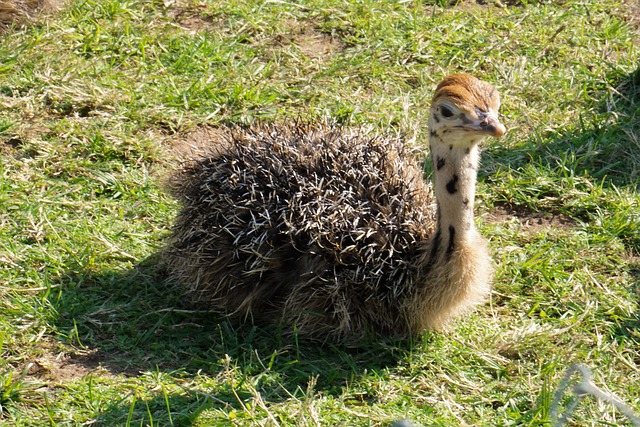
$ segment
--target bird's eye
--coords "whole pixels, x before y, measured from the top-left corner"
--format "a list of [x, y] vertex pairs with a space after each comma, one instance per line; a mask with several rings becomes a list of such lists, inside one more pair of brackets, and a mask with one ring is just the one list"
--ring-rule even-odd
[[448, 106], [446, 105], [442, 105], [440, 108], [442, 116], [446, 118], [448, 118], [453, 117], [454, 113], [452, 109]]

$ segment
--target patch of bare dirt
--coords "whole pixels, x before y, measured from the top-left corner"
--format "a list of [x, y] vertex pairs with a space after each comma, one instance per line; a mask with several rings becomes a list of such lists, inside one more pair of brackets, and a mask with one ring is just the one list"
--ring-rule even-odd
[[278, 39], [279, 43], [285, 45], [289, 44], [299, 49], [307, 58], [314, 59], [318, 59], [324, 56], [330, 55], [340, 51], [343, 47], [341, 41], [334, 37], [328, 34], [318, 32], [312, 29], [307, 29], [300, 33], [287, 36], [279, 36]]
[[[284, 22], [279, 26], [277, 34], [266, 42], [277, 47], [296, 46], [307, 58], [316, 59], [344, 50], [344, 45], [339, 38], [320, 31], [312, 21], [291, 19]], [[196, 5], [182, 6], [178, 2], [170, 4], [167, 10], [167, 17], [179, 27], [196, 32], [201, 31], [223, 31], [226, 24], [225, 18], [211, 16], [207, 11], [206, 5]]]
[[570, 230], [578, 227], [578, 222], [574, 219], [562, 213], [555, 213], [537, 212], [525, 207], [504, 204], [506, 205], [496, 205], [493, 211], [485, 214], [484, 217], [488, 222], [496, 224], [519, 222], [522, 231], [529, 233], [536, 233], [542, 231], [551, 229], [562, 230]]
[[23, 140], [17, 137], [11, 137], [0, 140], [0, 153], [10, 154], [13, 152], [18, 150], [24, 144]]
[[[640, 0], [627, 0], [623, 2], [621, 7], [624, 15], [629, 21], [632, 26], [637, 30], [640, 30]], [[636, 43], [640, 43], [640, 40], [636, 39]]]
[[106, 353], [96, 349], [75, 349], [70, 353], [61, 344], [50, 338], [43, 338], [38, 343], [38, 347], [34, 355], [24, 359], [20, 362], [15, 364], [16, 369], [21, 373], [26, 372], [26, 378], [33, 382], [43, 384], [47, 387], [52, 387], [72, 380], [79, 379], [91, 374], [102, 377], [113, 377], [118, 375], [133, 376], [139, 375], [139, 369], [127, 363], [128, 357], [117, 353]]
[[71, 380], [82, 378], [90, 374], [94, 374], [104, 377], [109, 377], [117, 375], [134, 376], [140, 374], [134, 367], [128, 366], [114, 362], [118, 355], [109, 355], [96, 350], [92, 350], [82, 351], [72, 355], [64, 353], [56, 353], [53, 349], [49, 349], [33, 360], [29, 361], [26, 367], [28, 376], [52, 384], [57, 384], [64, 383]]
[[6, 29], [15, 24], [21, 24], [37, 15], [44, 6], [44, 1], [40, 0], [0, 0], [0, 29]]
[[339, 52], [344, 49], [344, 45], [340, 39], [329, 34], [321, 32], [312, 22], [306, 21], [296, 21], [292, 20], [284, 23], [283, 27], [284, 31], [274, 37], [274, 44], [281, 47], [293, 46], [300, 50], [300, 52], [310, 59], [317, 59]]
[[466, 9], [473, 9], [477, 7], [482, 7], [493, 6], [497, 7], [502, 8], [510, 6], [523, 6], [522, 0], [465, 0], [459, 1], [451, 0], [449, 3], [457, 8]]
[[28, 147], [34, 141], [38, 141], [49, 132], [49, 129], [37, 122], [37, 118], [32, 121], [18, 126], [15, 130], [11, 128], [13, 132], [4, 137], [0, 137], [0, 154], [10, 155], [19, 158], [28, 155], [27, 151], [29, 151]]
[[48, 353], [31, 362], [28, 369], [27, 374], [44, 380], [59, 383], [74, 379], [81, 378], [92, 372], [100, 370], [98, 364], [91, 366], [84, 363], [78, 363], [75, 358], [71, 358], [62, 354], [55, 355]]
[[60, 9], [64, 6], [64, 0], [0, 0], [0, 33], [9, 29], [13, 26], [20, 26], [36, 20], [40, 15], [54, 12]]
[[167, 11], [167, 17], [181, 27], [185, 29], [197, 32], [200, 31], [214, 31], [220, 29], [223, 24], [217, 21], [206, 13], [206, 8], [203, 4], [198, 6], [186, 7], [174, 6]]
[[177, 134], [172, 137], [168, 138], [165, 144], [167, 150], [166, 154], [171, 163], [179, 163], [191, 159], [196, 159], [206, 153], [216, 144], [220, 144], [227, 140], [230, 130], [225, 127], [202, 126], [184, 135]]

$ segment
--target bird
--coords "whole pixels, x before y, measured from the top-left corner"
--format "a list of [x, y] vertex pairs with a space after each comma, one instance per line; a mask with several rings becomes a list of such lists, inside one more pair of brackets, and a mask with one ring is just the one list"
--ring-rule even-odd
[[500, 95], [493, 85], [463, 72], [447, 76], [437, 85], [429, 108], [428, 133], [433, 180], [425, 179], [422, 164], [426, 153], [397, 133], [379, 133], [332, 123], [310, 123], [299, 120], [281, 123], [260, 123], [219, 130], [199, 153], [183, 160], [169, 178], [169, 190], [178, 201], [178, 213], [162, 254], [170, 279], [186, 289], [191, 301], [212, 312], [242, 322], [273, 324], [283, 333], [336, 342], [374, 337], [415, 337], [427, 330], [439, 330], [488, 297], [494, 270], [487, 242], [474, 226], [474, 207], [480, 142], [488, 137], [500, 138], [507, 130], [499, 120]]

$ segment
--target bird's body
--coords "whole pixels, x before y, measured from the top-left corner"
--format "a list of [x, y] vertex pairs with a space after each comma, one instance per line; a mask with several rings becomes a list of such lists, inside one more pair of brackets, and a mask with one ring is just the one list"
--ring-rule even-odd
[[[491, 269], [486, 244], [473, 227], [473, 195], [477, 165], [477, 141], [490, 134], [499, 136], [505, 128], [478, 131], [474, 142], [464, 142], [470, 132], [431, 124], [431, 147], [436, 177], [435, 194], [423, 180], [416, 154], [407, 148], [401, 138], [375, 135], [324, 125], [264, 125], [230, 130], [211, 143], [205, 154], [187, 162], [171, 185], [182, 206], [165, 254], [171, 277], [187, 286], [196, 300], [206, 303], [213, 311], [246, 319], [277, 322], [288, 330], [334, 340], [367, 334], [408, 335], [441, 325], [448, 317], [481, 300], [489, 288]], [[452, 121], [433, 108], [431, 120]], [[484, 90], [492, 87], [467, 75], [463, 76]], [[456, 101], [449, 92], [446, 102]], [[492, 111], [491, 120], [500, 125]]]

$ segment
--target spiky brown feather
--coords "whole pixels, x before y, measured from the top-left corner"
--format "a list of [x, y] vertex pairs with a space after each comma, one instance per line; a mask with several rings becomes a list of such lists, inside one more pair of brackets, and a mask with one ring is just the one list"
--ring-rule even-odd
[[276, 320], [290, 329], [320, 337], [335, 339], [371, 332], [381, 334], [405, 334], [413, 332], [405, 311], [407, 295], [415, 294], [418, 278], [426, 272], [419, 263], [435, 225], [434, 199], [430, 187], [425, 184], [415, 151], [409, 150], [400, 138], [346, 130], [341, 127], [295, 123], [290, 125], [268, 125], [230, 129], [194, 160], [188, 161], [173, 180], [173, 192], [182, 204], [165, 256], [173, 278], [188, 286], [193, 296], [218, 313], [246, 318]]

